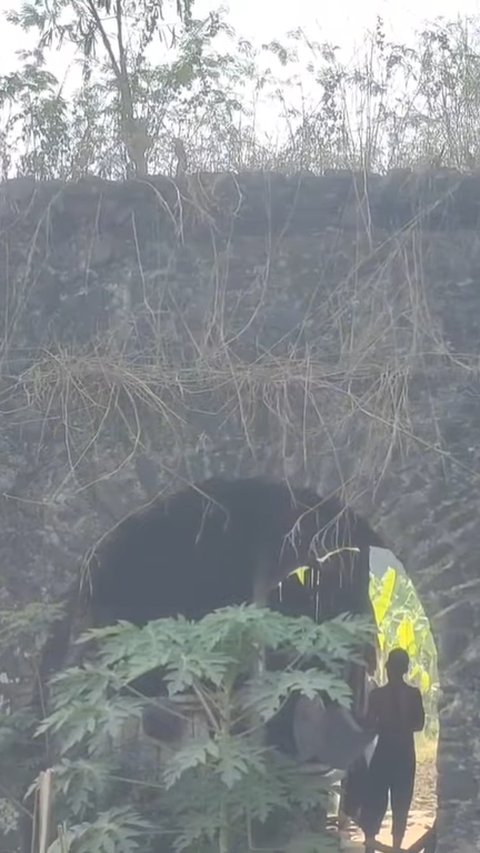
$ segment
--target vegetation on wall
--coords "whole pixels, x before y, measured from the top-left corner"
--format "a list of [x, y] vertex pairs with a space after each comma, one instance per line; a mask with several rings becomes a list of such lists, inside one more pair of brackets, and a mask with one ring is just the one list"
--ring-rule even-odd
[[[22, 59], [24, 66], [0, 78], [0, 156], [2, 174], [65, 179], [142, 177], [140, 191], [156, 209], [147, 224], [128, 206], [117, 246], [115, 221], [98, 224], [120, 202], [106, 202], [106, 186], [91, 196], [86, 277], [93, 276], [110, 308], [102, 313], [102, 324], [87, 341], [73, 334], [44, 343], [26, 356], [21, 339], [38, 290], [34, 264], [21, 271], [8, 261], [3, 352], [22, 366], [5, 396], [11, 410], [23, 408], [44, 424], [38, 435], [39, 453], [55, 429], [65, 430], [66, 467], [39, 500], [56, 499], [63, 489], [92, 490], [136, 460], [141, 448], [152, 446], [149, 424], [173, 457], [181, 456], [199, 408], [221, 413], [222, 423], [254, 448], [259, 423], [267, 422], [272, 446], [296, 445], [308, 469], [319, 445], [344, 444], [355, 433], [359, 459], [354, 476], [343, 477], [342, 501], [354, 503], [357, 483], [383, 475], [396, 449], [412, 446], [459, 464], [437, 441], [437, 427], [418, 432], [408, 388], [419, 372], [470, 370], [470, 356], [456, 354], [432, 317], [426, 295], [420, 218], [376, 243], [370, 211], [354, 211], [360, 239], [340, 248], [327, 229], [319, 229], [316, 268], [295, 278], [298, 297], [295, 320], [277, 285], [286, 273], [285, 240], [267, 240], [236, 282], [238, 264], [232, 263], [236, 216], [248, 193], [248, 183], [190, 174], [202, 170], [272, 169], [288, 174], [339, 167], [383, 171], [389, 167], [437, 162], [462, 168], [475, 161], [478, 120], [474, 87], [477, 30], [456, 23], [431, 26], [409, 47], [389, 43], [380, 24], [366, 41], [368, 61], [346, 66], [332, 46], [309, 42], [301, 32], [257, 50], [229, 30], [220, 13], [203, 21], [193, 19], [194, 5], [173, 16], [172, 30], [154, 11], [159, 4], [144, 0], [121, 5], [151, 22], [144, 52], [135, 38], [124, 42], [137, 131], [143, 140], [138, 158], [128, 145], [116, 76], [97, 22], [92, 31], [92, 6], [98, 7], [110, 48], [120, 49], [115, 4], [78, 3], [65, 22], [66, 3], [26, 4], [11, 20], [36, 34], [36, 48]], [[48, 58], [60, 42], [81, 57], [80, 71], [65, 83], [52, 76]], [[68, 306], [98, 298], [96, 288], [63, 298], [63, 283], [51, 288], [59, 317], [75, 322]], [[188, 263], [179, 264], [178, 253], [192, 220], [206, 229], [205, 256], [187, 248]], [[167, 179], [160, 188], [148, 184], [147, 175], [176, 173], [181, 140], [186, 176], [179, 189]], [[58, 199], [50, 197], [37, 218], [47, 224], [45, 250], [47, 257]], [[24, 215], [14, 212], [16, 227], [4, 235], [4, 251], [12, 259], [11, 236], [23, 233]], [[264, 104], [276, 114], [274, 139], [262, 128]], [[116, 263], [132, 263], [133, 277], [117, 276]], [[118, 437], [115, 460], [106, 447], [114, 430]], [[38, 249], [43, 225], [30, 238]], [[239, 282], [249, 290], [238, 303]], [[120, 31], [129, 32], [130, 12]], [[72, 262], [77, 270], [84, 262], [83, 255]], [[118, 248], [132, 250], [128, 262]], [[58, 222], [66, 221], [60, 200]], [[113, 309], [114, 293], [124, 301]], [[133, 300], [128, 288], [139, 288]]]
[[[340, 246], [327, 229], [320, 228], [312, 270], [294, 278], [298, 296], [295, 320], [276, 283], [286, 280], [285, 241], [268, 239], [236, 279], [236, 216], [249, 195], [249, 182], [195, 174], [199, 170], [238, 171], [261, 168], [291, 174], [341, 168], [384, 171], [393, 166], [439, 163], [464, 168], [475, 157], [478, 121], [474, 84], [477, 31], [457, 23], [431, 26], [411, 47], [389, 44], [380, 24], [368, 43], [368, 61], [346, 66], [332, 46], [309, 43], [299, 32], [258, 52], [228, 29], [220, 14], [199, 22], [175, 15], [174, 38], [165, 41], [163, 24], [157, 19], [154, 39], [135, 72], [136, 114], [146, 130], [145, 166], [148, 175], [176, 173], [175, 139], [183, 144], [186, 175], [179, 188], [167, 179], [160, 188], [143, 179], [137, 189], [156, 210], [147, 223], [127, 205], [121, 237], [114, 222], [98, 224], [112, 207], [105, 197], [114, 187], [77, 187], [91, 197], [86, 275], [104, 284], [100, 291], [111, 307], [88, 341], [70, 334], [67, 341], [49, 341], [30, 357], [16, 351], [38, 289], [34, 264], [21, 271], [8, 262], [3, 353], [23, 364], [6, 397], [10, 408], [24, 408], [45, 424], [38, 437], [39, 449], [59, 423], [64, 431], [68, 461], [47, 497], [55, 500], [63, 489], [91, 490], [135, 461], [140, 449], [153, 444], [148, 425], [154, 424], [154, 439], [180, 457], [199, 408], [221, 413], [222, 423], [254, 448], [258, 425], [267, 421], [272, 446], [293, 444], [309, 468], [319, 445], [343, 447], [351, 434], [356, 436], [358, 460], [354, 475], [343, 476], [342, 502], [353, 503], [364, 482], [384, 475], [395, 450], [413, 447], [461, 465], [438, 441], [437, 426], [418, 429], [408, 388], [417, 375], [470, 372], [470, 355], [457, 353], [432, 317], [425, 285], [425, 262], [421, 215], [377, 242], [360, 177], [358, 211], [353, 210], [359, 240]], [[98, 53], [81, 50], [83, 73], [67, 83], [54, 79], [49, 69], [50, 42], [44, 38], [45, 20], [27, 16], [28, 4], [15, 22], [36, 32], [39, 43], [22, 68], [0, 79], [0, 154], [4, 177], [19, 174], [42, 178], [124, 178], [139, 171], [128, 151], [120, 121], [118, 91], [97, 37]], [[193, 222], [210, 234], [200, 253], [187, 249], [188, 264], [179, 263], [178, 253]], [[45, 251], [47, 255], [58, 199], [50, 198], [36, 216], [48, 224]], [[70, 301], [58, 296], [64, 284], [53, 287], [59, 315], [71, 324]], [[264, 104], [275, 113], [275, 140], [261, 127]], [[11, 258], [11, 236], [23, 233], [24, 213], [13, 230], [4, 233], [4, 251]], [[134, 277], [117, 276], [116, 263], [133, 265]], [[115, 460], [106, 448], [113, 430], [119, 437]], [[85, 302], [82, 286], [75, 298], [82, 307], [97, 296], [95, 287]], [[294, 180], [290, 189], [292, 206], [302, 186]], [[29, 237], [37, 248], [43, 226]], [[238, 303], [240, 280], [248, 292]], [[61, 32], [64, 42], [74, 37], [69, 29]], [[128, 62], [135, 63], [135, 39]], [[112, 306], [121, 291], [122, 308]], [[58, 222], [65, 221], [60, 198]], [[139, 288], [133, 300], [128, 288]]]
[[[22, 53], [22, 67], [0, 78], [0, 151], [4, 175], [30, 174], [40, 178], [76, 178], [92, 174], [108, 178], [175, 172], [179, 139], [188, 170], [220, 170], [277, 169], [288, 173], [309, 170], [317, 173], [329, 167], [379, 171], [406, 166], [446, 166], [474, 169], [480, 161], [480, 91], [478, 86], [480, 59], [480, 31], [478, 19], [435, 22], [425, 27], [409, 45], [388, 41], [381, 20], [373, 33], [365, 34], [363, 55], [351, 61], [341, 60], [338, 46], [316, 42], [299, 30], [258, 50], [231, 30], [220, 11], [201, 21], [193, 18], [193, 3], [166, 4], [153, 0], [42, 3], [26, 3], [8, 17], [19, 27], [37, 34], [34, 51]], [[50, 52], [63, 46], [69, 55], [80, 57], [80, 70], [60, 81], [49, 70]]]

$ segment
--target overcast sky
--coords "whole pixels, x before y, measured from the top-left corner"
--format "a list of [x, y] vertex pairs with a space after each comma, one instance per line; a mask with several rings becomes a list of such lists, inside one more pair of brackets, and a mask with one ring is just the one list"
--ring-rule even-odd
[[[194, 0], [195, 14], [201, 18], [210, 11], [223, 7], [228, 9], [227, 18], [238, 34], [259, 46], [275, 39], [281, 40], [288, 31], [301, 28], [312, 41], [333, 43], [341, 48], [340, 58], [347, 63], [354, 58], [363, 60], [366, 41], [362, 38], [367, 30], [373, 30], [378, 16], [382, 18], [387, 38], [400, 43], [409, 42], [425, 23], [443, 17], [450, 20], [480, 14], [480, 0], [374, 0], [301, 0], [222, 0]], [[0, 0], [0, 73], [11, 71], [16, 65], [16, 51], [34, 46], [34, 34], [27, 35], [4, 21], [4, 11], [20, 7], [23, 0]], [[79, 74], [72, 51], [65, 50], [49, 55], [48, 67], [62, 84], [64, 96], [74, 86]], [[278, 102], [273, 103], [267, 95], [257, 103], [257, 133], [264, 131], [271, 139], [278, 134]], [[296, 71], [302, 82], [302, 89], [289, 94], [291, 105], [294, 98], [311, 97], [315, 84], [307, 71], [303, 72], [301, 64]], [[276, 67], [277, 79], [286, 73], [288, 79], [289, 70]], [[306, 47], [302, 57], [311, 58]], [[165, 0], [167, 9], [169, 0]]]
[[[382, 17], [400, 40], [419, 27], [424, 19], [433, 19], [438, 16], [453, 17], [473, 14], [480, 11], [479, 0], [401, 0], [338, 0], [332, 2], [317, 0], [231, 0], [229, 7], [233, 25], [250, 37], [257, 36], [261, 41], [279, 36], [287, 30], [299, 26], [320, 33], [325, 40], [354, 43], [359, 33], [366, 28], [373, 26], [378, 15]], [[205, 0], [205, 5], [213, 5]]]
[[[357, 44], [362, 31], [373, 26], [377, 15], [381, 16], [387, 24], [389, 32], [397, 40], [405, 40], [427, 20], [432, 20], [439, 16], [452, 17], [480, 13], [480, 0], [388, 0], [337, 0], [333, 3], [320, 0], [232, 0], [223, 4], [229, 8], [229, 19], [239, 33], [252, 40], [260, 43], [281, 37], [288, 30], [301, 27], [308, 31], [313, 39], [332, 40], [348, 50]], [[21, 6], [21, 0], [0, 0], [2, 19], [0, 27], [0, 72], [12, 67], [16, 50], [24, 46], [22, 33], [4, 22], [3, 11]], [[196, 0], [195, 7], [197, 14], [219, 7], [220, 3], [213, 0]], [[55, 71], [63, 71], [58, 65]]]

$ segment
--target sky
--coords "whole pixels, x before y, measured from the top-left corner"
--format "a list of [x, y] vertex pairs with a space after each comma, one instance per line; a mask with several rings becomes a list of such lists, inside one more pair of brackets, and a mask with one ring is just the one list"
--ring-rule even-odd
[[355, 44], [361, 31], [374, 25], [377, 16], [381, 16], [399, 41], [419, 27], [424, 19], [433, 19], [438, 16], [453, 17], [473, 14], [480, 11], [480, 0], [402, 0], [337, 0], [333, 2], [316, 0], [253, 0], [230, 0], [230, 15], [233, 25], [248, 36], [264, 39], [281, 36], [285, 31], [299, 27], [321, 33], [324, 39]]
[[[317, 0], [231, 0], [222, 4], [229, 9], [228, 18], [238, 33], [251, 40], [260, 43], [282, 37], [287, 31], [300, 27], [309, 33], [312, 38], [323, 41], [334, 41], [348, 50], [357, 46], [363, 30], [374, 26], [377, 15], [381, 16], [385, 22], [388, 34], [398, 41], [405, 40], [426, 21], [441, 16], [452, 18], [480, 13], [480, 0], [396, 0], [337, 0], [333, 2]], [[15, 51], [25, 46], [25, 35], [2, 20], [0, 26], [0, 73], [11, 69], [15, 59]], [[198, 14], [219, 7], [220, 3], [215, 0], [196, 0], [195, 9]], [[0, 0], [0, 13], [20, 6], [22, 0]], [[55, 71], [62, 72], [61, 61], [59, 57]]]
[[[301, 28], [311, 41], [332, 43], [341, 47], [338, 58], [346, 63], [353, 59], [364, 58], [365, 32], [374, 29], [377, 17], [382, 17], [386, 39], [401, 43], [411, 42], [416, 32], [422, 29], [423, 25], [440, 17], [450, 20], [480, 14], [480, 0], [388, 0], [298, 0], [194, 0], [194, 14], [201, 19], [209, 12], [223, 7], [227, 9], [227, 19], [237, 33], [259, 47], [276, 39], [280, 41], [287, 32]], [[16, 51], [34, 46], [34, 35], [24, 33], [4, 20], [4, 14], [7, 10], [20, 7], [24, 0], [0, 0], [0, 74], [14, 70], [17, 63]], [[64, 51], [50, 54], [47, 68], [55, 74], [65, 95], [79, 78], [79, 71], [72, 52]], [[257, 131], [263, 130], [270, 138], [277, 133], [278, 119], [278, 102], [275, 106], [268, 98], [258, 102]], [[313, 79], [299, 65], [298, 72], [303, 88], [290, 97], [309, 97], [312, 93]], [[167, 8], [169, 0], [164, 0]]]

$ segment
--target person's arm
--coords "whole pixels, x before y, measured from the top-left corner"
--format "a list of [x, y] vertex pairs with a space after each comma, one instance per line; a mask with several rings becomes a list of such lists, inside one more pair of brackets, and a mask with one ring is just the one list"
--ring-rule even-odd
[[423, 730], [425, 723], [425, 715], [422, 697], [419, 689], [414, 687], [414, 693], [412, 699], [412, 727], [414, 732], [419, 732]]
[[379, 713], [379, 688], [375, 688], [369, 693], [367, 712], [364, 725], [367, 731], [373, 731], [376, 735], [378, 731]]

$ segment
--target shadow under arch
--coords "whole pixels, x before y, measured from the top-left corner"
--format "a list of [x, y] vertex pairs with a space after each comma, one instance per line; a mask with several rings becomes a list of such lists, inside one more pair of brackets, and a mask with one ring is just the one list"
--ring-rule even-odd
[[[320, 621], [345, 613], [374, 615], [369, 596], [370, 547], [383, 548], [382, 540], [363, 519], [335, 498], [324, 498], [307, 488], [292, 488], [289, 484], [264, 478], [226, 479], [217, 477], [161, 497], [127, 517], [102, 539], [73, 584], [64, 604], [65, 618], [55, 624], [43, 652], [40, 668], [38, 704], [43, 704], [40, 694], [52, 674], [81, 660], [83, 648], [74, 642], [87, 628], [104, 626], [123, 620], [139, 625], [160, 618], [179, 615], [195, 620], [218, 608], [247, 602], [268, 605], [289, 615], [306, 615]], [[294, 572], [302, 566], [311, 567], [316, 578], [315, 589], [301, 583]]]
[[364, 521], [333, 498], [324, 499], [308, 489], [292, 489], [286, 484], [257, 478], [239, 480], [213, 479], [152, 503], [148, 508], [127, 518], [93, 555], [89, 568], [88, 601], [92, 624], [101, 625], [123, 619], [139, 624], [178, 613], [194, 620], [219, 607], [246, 602], [273, 603], [279, 583], [283, 583], [284, 597], [291, 609], [311, 608], [306, 601], [306, 590], [289, 574], [303, 565], [317, 568], [318, 582], [324, 584], [322, 619], [343, 612], [368, 612], [369, 547], [375, 545], [381, 547], [383, 543]]

